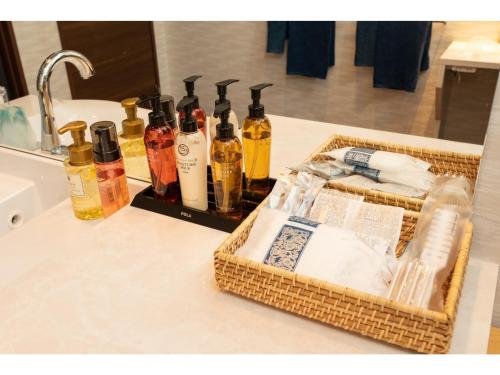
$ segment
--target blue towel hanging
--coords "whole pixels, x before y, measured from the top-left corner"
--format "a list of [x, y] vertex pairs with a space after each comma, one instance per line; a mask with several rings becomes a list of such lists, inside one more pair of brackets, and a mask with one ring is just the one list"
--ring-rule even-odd
[[373, 87], [399, 89], [414, 92], [416, 88], [420, 71], [429, 69], [429, 50], [433, 24], [429, 21], [360, 21], [357, 23], [355, 66], [374, 66]]
[[334, 65], [335, 61], [335, 21], [268, 21], [267, 52], [278, 53], [283, 53], [285, 42], [288, 38], [287, 69], [287, 74], [309, 76], [324, 79], [326, 78], [329, 67]]

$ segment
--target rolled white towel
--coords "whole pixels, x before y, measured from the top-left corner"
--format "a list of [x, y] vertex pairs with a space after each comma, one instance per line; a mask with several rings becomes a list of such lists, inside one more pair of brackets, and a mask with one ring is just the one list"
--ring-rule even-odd
[[337, 167], [341, 168], [347, 175], [352, 173], [367, 177], [377, 182], [398, 184], [417, 189], [421, 191], [428, 192], [431, 190], [435, 182], [436, 176], [427, 170], [421, 169], [402, 169], [398, 171], [394, 171], [380, 170], [353, 165], [349, 165], [339, 160], [331, 161]]
[[408, 155], [384, 151], [365, 148], [345, 147], [322, 153], [335, 159], [343, 162], [349, 165], [375, 169], [387, 172], [397, 172], [415, 170], [422, 171], [422, 170], [426, 171], [430, 168], [431, 164], [422, 160], [413, 157]]

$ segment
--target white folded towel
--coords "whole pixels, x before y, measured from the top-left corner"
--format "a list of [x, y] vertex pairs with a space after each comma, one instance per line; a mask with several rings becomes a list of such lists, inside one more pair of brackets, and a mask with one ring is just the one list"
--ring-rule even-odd
[[263, 208], [259, 213], [247, 240], [243, 246], [237, 250], [236, 255], [249, 259], [289, 270], [297, 273], [380, 296], [386, 295], [392, 274], [386, 257], [373, 250], [357, 237], [356, 233], [350, 230], [317, 223], [301, 217], [291, 216], [280, 210]]

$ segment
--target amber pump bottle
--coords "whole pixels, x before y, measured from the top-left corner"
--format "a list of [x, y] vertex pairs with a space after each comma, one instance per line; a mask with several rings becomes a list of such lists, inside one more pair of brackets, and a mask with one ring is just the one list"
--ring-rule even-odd
[[124, 164], [119, 145], [115, 124], [110, 121], [99, 121], [90, 126], [93, 145], [93, 155], [96, 168], [97, 183], [99, 188], [104, 218], [109, 216], [130, 202], [127, 180]]
[[241, 219], [242, 173], [242, 147], [238, 138], [234, 135], [233, 124], [228, 122], [231, 108], [229, 103], [225, 102], [217, 105], [214, 112], [214, 116], [220, 119], [220, 123], [216, 125], [216, 135], [211, 145], [210, 153], [213, 183], [215, 195], [216, 207], [218, 214], [237, 219]]
[[123, 131], [119, 134], [119, 142], [124, 161], [127, 176], [132, 177], [149, 180], [150, 176], [147, 162], [145, 146], [143, 141], [145, 128], [143, 119], [137, 117], [137, 107], [136, 102], [140, 99], [136, 97], [128, 98], [121, 101], [121, 105], [125, 110], [127, 115], [126, 119], [122, 121], [122, 127]]
[[[200, 107], [199, 103], [199, 99], [197, 95], [194, 95], [194, 85], [196, 80], [202, 77], [201, 75], [194, 75], [183, 80], [187, 94], [182, 99], [192, 98], [194, 102], [191, 116], [196, 120], [198, 128], [203, 134], [206, 138], [206, 125], [207, 121], [206, 114], [203, 108]], [[179, 122], [180, 124], [185, 117], [185, 114], [181, 108], [179, 111]]]
[[150, 172], [153, 191], [158, 199], [163, 199], [169, 202], [174, 202], [178, 201], [179, 193], [175, 153], [175, 132], [171, 125], [166, 121], [165, 114], [161, 109], [162, 96], [158, 94], [142, 98], [137, 104], [150, 103], [153, 109], [148, 115], [149, 119], [149, 123], [145, 130], [144, 140]]
[[87, 124], [83, 121], [73, 121], [60, 128], [57, 133], [62, 134], [70, 130], [74, 143], [68, 146], [69, 158], [64, 160], [64, 165], [70, 189], [70, 195], [75, 216], [80, 219], [85, 220], [90, 220], [97, 219], [102, 217], [102, 211], [101, 202], [96, 177], [96, 170], [93, 159], [92, 148], [92, 143], [85, 141], [85, 131]]
[[[218, 98], [215, 102], [215, 106], [226, 103], [231, 107], [231, 103], [229, 99], [227, 99], [227, 86], [231, 84], [240, 81], [236, 79], [228, 79], [216, 83]], [[241, 140], [241, 135], [238, 120], [236, 115], [234, 111], [230, 109], [229, 119], [229, 123], [233, 124], [233, 131], [236, 136]], [[210, 137], [212, 141], [215, 138], [216, 134], [216, 126], [220, 121], [216, 118], [214, 110], [214, 115], [210, 117], [209, 123], [210, 133]]]
[[261, 90], [272, 85], [271, 83], [263, 83], [250, 87], [252, 102], [248, 107], [249, 113], [245, 119], [243, 125], [242, 133], [246, 183], [246, 189], [253, 192], [267, 194], [269, 187], [270, 161], [271, 149], [271, 124], [264, 111], [264, 107], [260, 102]]

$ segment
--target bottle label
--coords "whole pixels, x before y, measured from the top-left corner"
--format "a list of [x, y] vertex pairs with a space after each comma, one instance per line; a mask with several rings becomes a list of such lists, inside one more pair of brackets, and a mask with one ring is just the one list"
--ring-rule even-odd
[[189, 147], [185, 144], [179, 144], [178, 146], [178, 150], [179, 154], [183, 156], [187, 156], [189, 153]]
[[71, 175], [67, 175], [68, 182], [70, 187], [70, 194], [73, 196], [78, 196], [82, 197], [85, 196], [85, 191], [83, 183], [83, 181], [80, 175], [76, 174], [69, 174]]
[[192, 168], [196, 168], [199, 164], [198, 159], [195, 155], [190, 155], [190, 150], [187, 144], [182, 143], [177, 146], [178, 155], [177, 156], [177, 167], [180, 173], [189, 174]]

